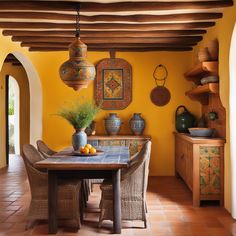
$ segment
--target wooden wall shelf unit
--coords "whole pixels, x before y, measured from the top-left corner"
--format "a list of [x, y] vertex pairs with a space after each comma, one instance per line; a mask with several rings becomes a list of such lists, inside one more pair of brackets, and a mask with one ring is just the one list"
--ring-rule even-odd
[[195, 84], [199, 85], [200, 83], [201, 78], [211, 75], [218, 75], [218, 61], [209, 61], [207, 62], [202, 62], [198, 64], [185, 73], [184, 76], [185, 76], [187, 80], [193, 81]]
[[214, 94], [218, 94], [219, 92], [219, 84], [217, 83], [211, 83], [203, 85], [201, 85], [200, 80], [204, 77], [211, 75], [219, 76], [218, 75], [218, 61], [210, 61], [208, 62], [202, 62], [198, 64], [192, 68], [184, 74], [187, 80], [193, 81], [198, 86], [189, 91], [188, 90], [185, 94], [194, 100], [198, 100], [202, 105], [207, 105], [209, 102], [209, 98], [208, 94], [212, 93]]
[[193, 206], [199, 207], [202, 200], [219, 200], [222, 207], [224, 203], [224, 146], [225, 140], [220, 138], [197, 138], [191, 137], [189, 134], [175, 133], [175, 166], [176, 176], [182, 178], [192, 192], [193, 198]]
[[208, 83], [210, 84], [200, 85], [196, 87], [191, 90], [187, 91], [185, 94], [191, 98], [193, 100], [198, 100], [203, 105], [207, 105], [209, 101], [209, 97], [208, 94], [219, 94], [219, 83]]
[[[200, 102], [202, 106], [202, 114], [204, 117], [209, 128], [214, 128], [216, 131], [216, 136], [224, 138], [226, 137], [226, 113], [225, 109], [222, 104], [220, 99], [219, 88], [220, 83], [211, 83], [203, 85], [200, 84], [200, 80], [205, 76], [214, 75], [218, 76], [218, 61], [209, 61], [205, 62], [202, 62], [194, 66], [184, 74], [187, 80], [193, 81], [197, 87], [193, 88], [193, 89], [186, 92], [186, 96], [189, 96], [192, 100], [196, 100]], [[216, 112], [218, 116], [218, 120], [210, 120], [208, 117], [209, 112], [213, 112], [212, 111]]]
[[88, 136], [88, 143], [92, 144], [94, 146], [129, 146], [130, 154], [130, 156], [134, 155], [136, 153], [141, 149], [143, 145], [146, 141], [151, 140], [151, 136], [147, 135], [136, 136], [136, 135], [92, 135], [93, 136]]

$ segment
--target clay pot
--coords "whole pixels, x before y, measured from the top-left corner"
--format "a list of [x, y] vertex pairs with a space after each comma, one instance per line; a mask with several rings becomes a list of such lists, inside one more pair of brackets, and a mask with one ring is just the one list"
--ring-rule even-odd
[[129, 123], [131, 130], [134, 135], [142, 135], [143, 132], [145, 127], [145, 122], [143, 118], [141, 117], [141, 113], [134, 113], [133, 117], [130, 119]]
[[106, 132], [109, 134], [107, 135], [114, 135], [119, 134], [117, 133], [121, 130], [120, 129], [122, 122], [120, 118], [118, 117], [116, 113], [110, 113], [108, 117], [104, 119]]
[[198, 60], [201, 62], [210, 61], [211, 60], [209, 52], [207, 47], [203, 48], [201, 48], [198, 53]]
[[211, 60], [216, 61], [218, 60], [218, 54], [219, 48], [219, 44], [217, 39], [214, 39], [210, 41], [208, 45], [208, 51], [210, 55]]

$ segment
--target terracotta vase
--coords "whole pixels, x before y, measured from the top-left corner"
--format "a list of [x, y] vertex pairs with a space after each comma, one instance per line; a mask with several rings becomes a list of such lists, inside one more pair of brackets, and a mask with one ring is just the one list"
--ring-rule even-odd
[[217, 39], [214, 39], [210, 41], [208, 45], [208, 49], [210, 56], [211, 60], [216, 61], [218, 60], [218, 54], [219, 48], [219, 44]]
[[208, 51], [208, 49], [206, 46], [205, 48], [201, 48], [198, 53], [198, 60], [201, 62], [210, 61], [211, 60], [210, 55]]

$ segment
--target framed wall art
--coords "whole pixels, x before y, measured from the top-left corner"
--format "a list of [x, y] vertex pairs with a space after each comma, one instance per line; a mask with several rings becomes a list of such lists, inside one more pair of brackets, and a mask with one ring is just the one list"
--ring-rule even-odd
[[97, 63], [96, 68], [95, 91], [95, 99], [97, 104], [101, 104], [101, 108], [105, 110], [120, 110], [125, 108], [131, 103], [132, 99], [132, 67], [128, 62], [123, 59], [117, 58], [106, 58], [108, 59], [103, 59]]

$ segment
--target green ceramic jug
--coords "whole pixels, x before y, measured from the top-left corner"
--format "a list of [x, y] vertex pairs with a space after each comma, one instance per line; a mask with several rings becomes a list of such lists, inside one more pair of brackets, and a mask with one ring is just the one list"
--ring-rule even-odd
[[[181, 105], [177, 107], [175, 114], [176, 126], [176, 130], [179, 132], [187, 133], [188, 132], [188, 128], [194, 127], [195, 119], [195, 117], [189, 112], [185, 106]], [[182, 113], [178, 113], [181, 107], [182, 109], [183, 107], [183, 111]]]

